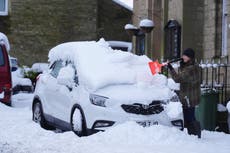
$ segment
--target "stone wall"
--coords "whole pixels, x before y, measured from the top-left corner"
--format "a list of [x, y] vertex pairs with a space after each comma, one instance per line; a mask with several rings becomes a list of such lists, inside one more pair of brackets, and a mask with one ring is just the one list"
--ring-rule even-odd
[[[133, 22], [135, 26], [139, 27], [139, 24], [142, 19], [149, 19], [153, 21], [155, 25], [153, 31], [150, 33], [146, 34], [145, 45], [145, 54], [150, 58], [154, 60], [159, 59], [161, 59], [163, 52], [163, 29], [165, 22], [165, 17], [164, 10], [163, 8], [165, 0], [134, 0], [133, 17]], [[135, 43], [135, 38], [134, 41]]]
[[220, 0], [215, 1], [205, 0], [204, 17], [204, 44], [203, 57], [205, 58], [209, 58], [209, 59], [215, 56], [220, 56], [221, 54], [221, 32], [222, 26], [221, 27], [222, 14], [222, 10], [221, 12], [222, 7], [220, 4]]
[[143, 19], [144, 19], [148, 18], [149, 14], [148, 9], [149, 0], [133, 0], [134, 5], [133, 6], [133, 23], [135, 26], [139, 26], [139, 22]]
[[[221, 56], [222, 46], [222, 0], [218, 0], [214, 1], [210, 0], [205, 0], [205, 11], [204, 34], [204, 58], [220, 57]], [[230, 53], [230, 29], [228, 29], [228, 56]], [[228, 0], [227, 2], [227, 8], [229, 15], [230, 13], [230, 3]], [[230, 17], [228, 17], [228, 23], [230, 23]]]
[[8, 35], [11, 45], [11, 55], [17, 57], [21, 64], [30, 65], [35, 62], [47, 62], [47, 54], [50, 48], [56, 45], [67, 41], [82, 40], [93, 40], [97, 38], [96, 28], [97, 16], [97, 1], [91, 0], [83, 0], [85, 1], [77, 0], [38, 0], [11, 0], [10, 14], [6, 19], [0, 16], [0, 26], [5, 27], [3, 31]]
[[189, 48], [189, 47], [194, 49], [196, 52], [196, 58], [198, 58], [199, 59], [203, 57], [203, 39], [204, 33], [203, 29], [204, 25], [204, 1], [202, 0], [197, 0], [189, 1], [185, 0], [183, 6], [183, 12], [182, 37], [182, 49]]
[[176, 20], [181, 24], [182, 24], [183, 16], [183, 1], [181, 0], [168, 0], [168, 20], [172, 19]]

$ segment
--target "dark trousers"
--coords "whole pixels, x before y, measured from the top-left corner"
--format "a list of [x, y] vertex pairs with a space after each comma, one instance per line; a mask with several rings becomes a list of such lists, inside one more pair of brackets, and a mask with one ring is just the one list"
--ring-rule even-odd
[[182, 109], [184, 110], [183, 111], [184, 121], [188, 123], [192, 122], [196, 120], [195, 115], [195, 107], [187, 107]]
[[197, 120], [196, 122], [195, 113], [195, 107], [190, 107], [188, 108], [183, 108], [184, 122], [184, 126], [187, 127], [188, 131], [188, 134], [193, 134], [198, 136], [198, 138], [201, 138], [201, 129], [200, 124]]

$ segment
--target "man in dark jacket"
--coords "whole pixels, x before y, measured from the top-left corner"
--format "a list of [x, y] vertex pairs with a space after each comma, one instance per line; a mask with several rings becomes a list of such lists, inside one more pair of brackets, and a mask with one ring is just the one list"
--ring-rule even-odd
[[180, 83], [180, 87], [179, 96], [181, 103], [182, 101], [185, 126], [186, 126], [188, 130], [188, 134], [192, 134], [197, 135], [199, 139], [201, 136], [201, 131], [200, 124], [195, 118], [195, 106], [199, 104], [200, 100], [200, 96], [201, 92], [200, 87], [200, 73], [201, 71], [199, 66], [195, 61], [195, 52], [190, 48], [187, 49], [183, 51], [182, 60], [180, 64], [179, 72], [177, 74], [176, 72], [173, 68], [171, 64], [168, 64], [168, 67], [172, 76], [172, 78], [176, 81], [174, 82]]

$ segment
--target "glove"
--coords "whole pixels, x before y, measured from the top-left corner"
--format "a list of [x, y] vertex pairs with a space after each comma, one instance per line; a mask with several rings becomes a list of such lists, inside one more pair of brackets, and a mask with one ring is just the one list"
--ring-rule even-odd
[[173, 68], [171, 64], [169, 63], [168, 62], [167, 67], [170, 69], [168, 70], [173, 70]]

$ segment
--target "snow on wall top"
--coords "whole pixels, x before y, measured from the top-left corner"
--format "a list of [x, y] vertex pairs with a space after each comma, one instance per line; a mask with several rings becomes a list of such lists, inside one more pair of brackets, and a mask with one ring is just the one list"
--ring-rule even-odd
[[129, 10], [132, 11], [133, 11], [133, 7], [132, 9], [130, 6], [119, 0], [113, 0], [114, 2]]
[[7, 36], [5, 34], [0, 32], [0, 43], [3, 43], [5, 45], [8, 52], [10, 51], [10, 46]]
[[108, 85], [119, 84], [135, 84], [139, 82], [144, 82], [149, 84], [153, 79], [153, 77], [148, 66], [148, 62], [151, 61], [147, 56], [138, 56], [128, 52], [118, 51], [120, 50], [114, 50], [110, 48], [108, 42], [102, 39], [97, 42], [93, 41], [77, 42], [72, 42], [61, 44], [57, 46], [50, 50], [49, 55], [49, 60], [52, 64], [56, 60], [61, 59], [65, 61], [73, 61], [77, 70], [78, 75], [80, 83], [85, 85], [91, 89], [98, 89]]
[[136, 29], [138, 28], [131, 24], [126, 24], [124, 28], [125, 28], [125, 30], [132, 29]]

